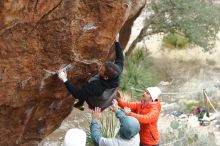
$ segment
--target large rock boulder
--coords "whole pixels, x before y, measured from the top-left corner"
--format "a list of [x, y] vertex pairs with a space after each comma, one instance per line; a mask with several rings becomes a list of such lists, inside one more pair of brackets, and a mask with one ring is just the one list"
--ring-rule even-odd
[[132, 19], [140, 10], [145, 4], [145, 0], [71, 0], [55, 0], [51, 1], [35, 0], [21, 0], [17, 1], [11, 0], [2, 0], [0, 3], [0, 95], [0, 146], [28, 145], [35, 145], [59, 126], [64, 118], [72, 111], [73, 98], [68, 93], [63, 84], [52, 72], [69, 63], [73, 67], [68, 73], [68, 78], [78, 87], [85, 83], [90, 76], [95, 73], [97, 64], [102, 63], [108, 59], [109, 54], [113, 53], [110, 49], [114, 42], [115, 37], [121, 29], [128, 19]]

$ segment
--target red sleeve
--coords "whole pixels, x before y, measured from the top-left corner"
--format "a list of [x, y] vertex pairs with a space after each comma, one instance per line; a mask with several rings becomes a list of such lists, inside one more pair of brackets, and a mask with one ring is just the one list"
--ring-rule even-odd
[[145, 115], [138, 114], [131, 112], [130, 115], [131, 116], [136, 118], [140, 123], [145, 124], [154, 122], [158, 120], [160, 112], [160, 107], [156, 106], [152, 108], [150, 112], [151, 113], [148, 113]]
[[118, 103], [121, 108], [127, 107], [131, 109], [131, 111], [135, 111], [140, 105], [140, 102], [130, 102], [122, 101], [122, 100]]

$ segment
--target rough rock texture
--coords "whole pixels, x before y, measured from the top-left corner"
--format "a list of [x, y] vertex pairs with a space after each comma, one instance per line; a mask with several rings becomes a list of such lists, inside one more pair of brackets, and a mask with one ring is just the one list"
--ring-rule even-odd
[[108, 59], [110, 49], [114, 42], [114, 38], [128, 18], [132, 19], [145, 4], [145, 0], [63, 0], [55, 0], [51, 1], [35, 0], [1, 0], [0, 3], [0, 146], [7, 146], [22, 145], [24, 146], [35, 145], [59, 126], [63, 119], [71, 112], [72, 108], [73, 99], [67, 92], [62, 82], [56, 76], [51, 74], [50, 71], [55, 71], [65, 64], [71, 64], [74, 68], [68, 72], [68, 77], [73, 83], [79, 87], [83, 83], [96, 71], [96, 66]]
[[130, 39], [131, 31], [133, 24], [133, 23], [140, 14], [141, 13], [143, 8], [144, 8], [146, 2], [145, 0], [141, 0], [139, 1], [134, 1], [132, 2], [136, 4], [132, 4], [136, 6], [137, 7], [132, 8], [133, 12], [131, 12], [130, 16], [128, 18], [120, 31], [120, 43], [123, 48], [125, 48], [126, 47], [129, 40]]

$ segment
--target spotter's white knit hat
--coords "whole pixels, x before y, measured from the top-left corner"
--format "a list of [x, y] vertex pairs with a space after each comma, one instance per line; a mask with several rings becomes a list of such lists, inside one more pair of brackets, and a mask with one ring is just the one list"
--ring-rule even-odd
[[159, 87], [149, 87], [145, 89], [150, 93], [150, 94], [152, 98], [152, 99], [154, 102], [157, 98], [158, 100], [158, 97], [161, 93], [161, 91]]

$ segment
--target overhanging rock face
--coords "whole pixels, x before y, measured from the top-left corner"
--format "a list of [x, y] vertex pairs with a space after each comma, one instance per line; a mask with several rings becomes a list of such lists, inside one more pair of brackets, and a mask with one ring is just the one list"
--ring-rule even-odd
[[35, 145], [46, 136], [56, 129], [62, 121], [72, 110], [73, 99], [68, 93], [63, 84], [51, 71], [55, 71], [65, 65], [70, 64], [73, 68], [68, 73], [68, 77], [75, 85], [79, 86], [86, 82], [89, 77], [96, 71], [96, 65], [102, 63], [108, 59], [107, 56], [112, 53], [110, 49], [114, 42], [115, 36], [119, 32], [126, 21], [136, 15], [141, 8], [145, 5], [145, 0], [55, 0], [51, 1], [35, 0], [21, 0], [17, 1], [11, 0], [0, 1], [0, 146], [28, 145]]

